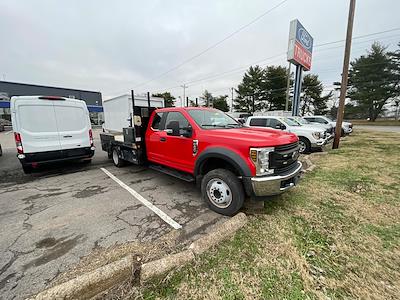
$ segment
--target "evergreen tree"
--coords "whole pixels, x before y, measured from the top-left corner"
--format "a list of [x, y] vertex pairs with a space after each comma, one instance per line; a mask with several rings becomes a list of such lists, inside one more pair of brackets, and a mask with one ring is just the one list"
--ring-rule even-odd
[[158, 97], [163, 98], [165, 103], [165, 107], [174, 107], [175, 103], [175, 97], [172, 96], [170, 92], [165, 92], [163, 93], [159, 93], [151, 95], [154, 97]]
[[382, 111], [383, 106], [387, 103], [389, 99], [392, 99], [398, 95], [398, 81], [396, 81], [396, 68], [390, 56], [387, 52], [385, 47], [378, 43], [374, 43], [371, 47], [367, 54], [360, 57], [351, 62], [351, 68], [349, 74], [349, 86], [348, 95], [364, 113], [368, 116], [371, 121], [375, 121], [378, 116]]
[[227, 101], [228, 95], [222, 95], [224, 96], [219, 96], [214, 98], [213, 101], [213, 107], [222, 111], [227, 112], [229, 111], [229, 107]]
[[322, 114], [326, 114], [328, 111], [327, 102], [332, 96], [332, 92], [322, 97], [323, 87], [322, 82], [318, 79], [318, 75], [311, 74], [307, 74], [303, 79], [301, 100], [300, 107], [301, 115], [305, 116], [304, 115], [308, 113], [312, 113], [317, 115]]
[[257, 66], [251, 66], [247, 72], [245, 73], [241, 83], [239, 84], [237, 90], [236, 88], [237, 97], [234, 101], [234, 107], [236, 111], [245, 112], [253, 112], [253, 108], [256, 111], [264, 108], [266, 97], [266, 91], [265, 80], [264, 71], [261, 67]]
[[284, 110], [285, 108], [286, 99], [287, 77], [287, 68], [279, 66], [270, 66], [265, 68], [264, 75], [265, 80], [266, 100], [267, 100], [264, 104], [264, 109], [269, 110]]
[[397, 120], [399, 119], [400, 107], [400, 41], [398, 44], [399, 49], [393, 52], [389, 52], [389, 55], [392, 61], [394, 71], [393, 69], [395, 79], [396, 95], [393, 101], [393, 105], [395, 108], [395, 119]]
[[212, 105], [213, 97], [211, 93], [206, 90], [205, 90], [202, 96], [203, 100], [204, 98], [205, 103], [204, 107], [210, 107], [208, 106]]

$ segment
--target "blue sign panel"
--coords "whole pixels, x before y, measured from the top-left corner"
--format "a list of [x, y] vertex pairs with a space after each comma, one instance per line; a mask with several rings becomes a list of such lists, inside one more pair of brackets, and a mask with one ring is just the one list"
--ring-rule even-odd
[[312, 53], [313, 45], [313, 39], [311, 36], [299, 21], [297, 21], [296, 36], [296, 41], [297, 41], [307, 50], [311, 53]]

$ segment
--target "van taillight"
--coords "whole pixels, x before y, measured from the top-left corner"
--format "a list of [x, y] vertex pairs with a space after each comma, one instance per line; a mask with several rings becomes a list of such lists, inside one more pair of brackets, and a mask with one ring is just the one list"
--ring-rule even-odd
[[14, 135], [16, 145], [18, 154], [23, 154], [23, 148], [22, 143], [21, 136], [20, 134], [15, 132]]
[[89, 135], [90, 141], [90, 145], [93, 146], [93, 138], [92, 129], [89, 129]]

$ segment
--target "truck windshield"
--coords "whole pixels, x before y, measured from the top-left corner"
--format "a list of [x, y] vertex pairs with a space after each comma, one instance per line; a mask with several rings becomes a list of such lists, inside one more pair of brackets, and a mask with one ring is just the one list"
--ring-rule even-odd
[[284, 119], [282, 120], [290, 126], [301, 126], [301, 124], [296, 121], [293, 120], [288, 118], [282, 118]]
[[199, 126], [205, 129], [222, 128], [234, 128], [241, 127], [243, 126], [234, 119], [221, 111], [214, 109], [212, 110], [192, 109], [187, 111], [189, 114]]
[[302, 125], [310, 124], [311, 123], [306, 120], [302, 118], [298, 117], [299, 118], [288, 118]]

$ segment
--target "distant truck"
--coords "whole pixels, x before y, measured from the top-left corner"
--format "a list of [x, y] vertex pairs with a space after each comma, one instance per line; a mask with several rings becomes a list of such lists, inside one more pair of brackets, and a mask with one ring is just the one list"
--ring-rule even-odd
[[85, 102], [81, 100], [67, 98], [55, 96], [22, 96], [11, 98], [11, 113], [12, 125], [17, 151], [17, 156], [25, 173], [30, 173], [32, 169], [41, 164], [51, 163], [56, 161], [77, 160], [82, 160], [90, 162], [95, 150], [91, 126], [89, 118], [89, 113]]
[[286, 131], [297, 135], [299, 139], [299, 153], [308, 153], [314, 149], [319, 149], [323, 146], [328, 142], [327, 138], [328, 138], [326, 130], [316, 126], [312, 127], [307, 127], [301, 125], [297, 122], [288, 117], [270, 116], [252, 116], [247, 119], [245, 125], [251, 127], [259, 127], [263, 128], [267, 127], [280, 130]]
[[[231, 117], [218, 110], [210, 108], [189, 107], [159, 108], [157, 99], [148, 96], [147, 103], [142, 99], [126, 96], [104, 102], [105, 121], [104, 132], [100, 135], [102, 148], [119, 168], [127, 162], [142, 165], [147, 165], [151, 168], [179, 178], [188, 182], [196, 182], [201, 189], [202, 196], [212, 210], [225, 215], [234, 215], [242, 206], [246, 196], [267, 196], [283, 193], [296, 185], [303, 165], [298, 161], [299, 145], [297, 135], [265, 128], [246, 128]], [[122, 127], [118, 128], [115, 126], [119, 121]], [[106, 120], [114, 117], [120, 120]]]
[[[328, 125], [329, 124], [336, 128], [336, 122], [329, 118], [330, 117], [316, 115], [314, 116], [303, 116], [305, 117], [303, 118], [312, 123], [324, 124]], [[353, 129], [353, 125], [352, 123], [343, 121], [342, 123], [341, 136], [344, 136], [349, 134], [352, 133]]]

